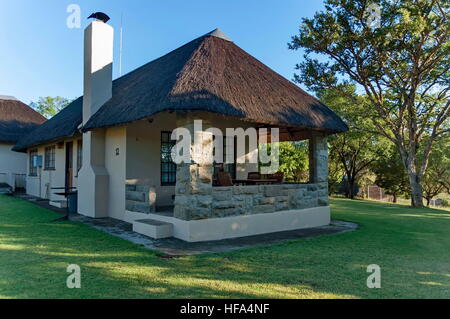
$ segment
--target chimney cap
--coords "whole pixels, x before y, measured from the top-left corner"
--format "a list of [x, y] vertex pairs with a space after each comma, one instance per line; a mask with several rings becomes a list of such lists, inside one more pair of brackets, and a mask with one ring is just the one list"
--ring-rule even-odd
[[87, 19], [94, 18], [98, 20], [103, 21], [105, 23], [110, 20], [110, 17], [106, 14], [102, 12], [96, 12], [92, 14]]

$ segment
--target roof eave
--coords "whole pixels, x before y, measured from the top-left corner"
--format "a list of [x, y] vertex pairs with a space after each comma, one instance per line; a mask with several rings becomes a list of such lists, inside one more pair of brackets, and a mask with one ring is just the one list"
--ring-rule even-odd
[[55, 143], [68, 139], [74, 138], [78, 135], [80, 135], [79, 132], [74, 132], [74, 134], [58, 137], [50, 140], [42, 141], [39, 142], [18, 147], [18, 149], [15, 145], [12, 149], [12, 150], [18, 152], [27, 152], [28, 149]]
[[119, 123], [103, 125], [89, 125], [89, 120], [86, 126], [82, 127], [81, 130], [82, 133], [98, 129], [105, 129], [113, 127], [121, 126], [129, 124], [148, 119], [160, 113], [165, 112], [192, 112], [199, 111], [236, 119], [238, 120], [266, 125], [267, 126], [292, 127], [298, 128], [306, 130], [321, 131], [327, 133], [327, 135], [331, 135], [345, 132], [349, 130], [348, 126], [345, 122], [341, 120], [346, 128], [342, 130], [338, 129], [333, 129], [322, 127], [309, 127], [291, 123], [277, 123], [268, 121], [264, 121], [243, 117], [235, 116], [207, 110], [201, 109], [192, 108], [188, 109], [183, 109], [185, 110], [177, 109], [178, 110], [170, 109], [162, 110], [142, 117], [131, 121], [119, 122]]

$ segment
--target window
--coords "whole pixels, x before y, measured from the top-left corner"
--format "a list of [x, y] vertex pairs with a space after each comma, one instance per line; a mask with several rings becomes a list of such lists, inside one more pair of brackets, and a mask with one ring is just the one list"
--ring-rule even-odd
[[176, 164], [172, 160], [171, 151], [176, 142], [175, 140], [171, 140], [171, 132], [162, 131], [161, 134], [161, 151], [160, 149], [161, 157], [161, 185], [174, 185], [176, 181]]
[[77, 171], [78, 173], [82, 166], [82, 140], [78, 140], [77, 143]]
[[37, 156], [38, 153], [36, 149], [32, 150], [30, 150], [29, 155], [29, 176], [37, 176], [37, 167], [34, 166], [33, 160], [35, 156]]
[[47, 170], [54, 170], [55, 168], [55, 146], [45, 147], [45, 152], [44, 169]]

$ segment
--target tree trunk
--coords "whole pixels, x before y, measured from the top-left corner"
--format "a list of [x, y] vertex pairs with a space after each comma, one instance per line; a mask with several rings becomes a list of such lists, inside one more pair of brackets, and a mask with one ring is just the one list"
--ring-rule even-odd
[[430, 197], [426, 197], [426, 206], [429, 207], [430, 205], [431, 198]]
[[354, 199], [355, 194], [354, 193], [354, 181], [353, 179], [349, 179], [348, 182], [348, 198], [350, 199]]
[[423, 207], [423, 193], [422, 186], [415, 173], [408, 172], [409, 179], [411, 191], [410, 190], [411, 196], [411, 205], [414, 207], [419, 207], [417, 208]]
[[397, 195], [395, 194], [393, 194], [393, 203], [397, 203]]
[[398, 145], [401, 157], [407, 173], [410, 185], [411, 206], [418, 208], [423, 207], [423, 192], [421, 183], [421, 179], [419, 176], [415, 162], [416, 153], [412, 151], [408, 154], [402, 146]]

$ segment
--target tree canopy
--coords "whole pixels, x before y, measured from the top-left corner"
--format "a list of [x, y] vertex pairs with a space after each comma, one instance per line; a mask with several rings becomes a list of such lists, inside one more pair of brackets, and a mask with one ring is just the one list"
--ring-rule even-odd
[[[398, 149], [409, 180], [412, 205], [417, 207], [422, 206], [422, 182], [433, 145], [438, 139], [449, 132], [450, 100], [450, 41], [449, 14], [450, 2], [439, 0], [404, 0], [400, 1], [384, 0], [325, 0], [325, 11], [318, 12], [311, 18], [304, 18], [299, 29], [299, 34], [293, 37], [289, 45], [290, 49], [296, 50], [301, 48], [305, 50], [304, 61], [296, 66], [300, 73], [295, 76], [296, 81], [303, 83], [309, 88], [317, 92], [325, 88], [341, 88], [340, 84], [353, 83], [358, 91], [364, 94], [369, 102], [360, 117], [370, 119], [374, 129], [369, 131], [374, 135], [381, 135], [393, 143]], [[375, 26], [372, 13], [375, 7], [379, 13]]]
[[307, 181], [309, 177], [308, 172], [308, 144], [305, 142], [281, 142], [279, 145], [279, 171], [284, 173], [284, 180], [291, 182], [303, 182]]
[[393, 196], [393, 203], [397, 202], [398, 196], [407, 194], [409, 188], [409, 184], [406, 172], [398, 152], [393, 146], [386, 153], [386, 155], [379, 158], [373, 163], [371, 169], [376, 176], [375, 184], [383, 188], [386, 194]]
[[450, 182], [450, 138], [438, 140], [434, 145], [429, 161], [429, 164], [423, 180], [424, 197], [428, 206], [432, 198], [447, 190], [446, 189], [446, 185]]
[[31, 107], [41, 114], [47, 118], [50, 118], [56, 114], [64, 108], [69, 104], [70, 104], [71, 100], [63, 97], [58, 96], [54, 97], [47, 96], [45, 97], [41, 97], [35, 102], [31, 102]]
[[[347, 185], [345, 193], [348, 198], [354, 198], [357, 189], [356, 185], [361, 178], [369, 169], [372, 163], [384, 154], [386, 147], [386, 139], [380, 136], [375, 136], [367, 131], [373, 130], [373, 125], [369, 119], [359, 117], [366, 107], [367, 102], [365, 97], [357, 95], [355, 86], [346, 84], [336, 88], [323, 89], [318, 92], [318, 98], [332, 109], [346, 121], [350, 129], [348, 132], [335, 135], [329, 138], [330, 154], [329, 159], [334, 173], [337, 167], [341, 168]], [[333, 177], [329, 183], [334, 184]]]

